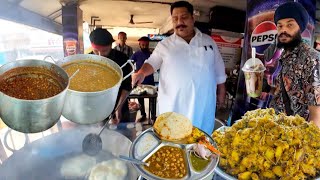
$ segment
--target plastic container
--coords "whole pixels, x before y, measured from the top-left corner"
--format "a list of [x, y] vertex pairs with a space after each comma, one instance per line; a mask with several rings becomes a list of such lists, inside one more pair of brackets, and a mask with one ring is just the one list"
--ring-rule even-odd
[[253, 56], [251, 59], [247, 60], [242, 69], [243, 73], [244, 71], [246, 87], [247, 95], [255, 98], [260, 96], [262, 91], [263, 82], [264, 72], [266, 69], [261, 60], [257, 58], [255, 58], [255, 49], [253, 49]]

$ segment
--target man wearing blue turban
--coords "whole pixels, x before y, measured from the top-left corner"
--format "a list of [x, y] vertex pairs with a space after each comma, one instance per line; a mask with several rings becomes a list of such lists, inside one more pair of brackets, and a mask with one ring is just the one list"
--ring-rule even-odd
[[280, 5], [275, 11], [274, 20], [277, 26], [278, 35], [277, 38], [277, 47], [285, 49], [284, 50], [279, 60], [282, 67], [281, 71], [276, 79], [276, 87], [274, 97], [269, 105], [278, 112], [284, 112], [288, 115], [293, 115], [297, 114], [314, 123], [320, 128], [320, 69], [319, 56], [318, 52], [308, 45], [303, 42], [301, 34], [307, 27], [309, 17], [307, 12], [302, 5], [296, 2], [291, 2]]

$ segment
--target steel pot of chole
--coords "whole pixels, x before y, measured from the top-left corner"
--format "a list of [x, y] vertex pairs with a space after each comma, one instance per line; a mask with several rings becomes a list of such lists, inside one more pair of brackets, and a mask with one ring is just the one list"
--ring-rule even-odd
[[[73, 122], [81, 124], [92, 124], [100, 122], [107, 118], [112, 112], [115, 106], [118, 93], [121, 83], [130, 76], [134, 71], [134, 67], [131, 61], [129, 60], [120, 67], [119, 65], [110, 59], [105, 57], [91, 54], [78, 54], [69, 56], [55, 63], [60, 66], [70, 75], [79, 69], [79, 71], [75, 77], [70, 80], [70, 85], [68, 89], [62, 114], [64, 117]], [[123, 77], [123, 73], [122, 68], [128, 64], [132, 67], [132, 71]]]
[[1, 118], [7, 126], [17, 131], [25, 133], [37, 133], [48, 129], [58, 122], [62, 113], [62, 112], [67, 91], [69, 84], [69, 78], [67, 73], [60, 67], [53, 63], [48, 62], [41, 60], [30, 59], [26, 60], [18, 60], [10, 62], [0, 67], [0, 105], [1, 103], [0, 114]]

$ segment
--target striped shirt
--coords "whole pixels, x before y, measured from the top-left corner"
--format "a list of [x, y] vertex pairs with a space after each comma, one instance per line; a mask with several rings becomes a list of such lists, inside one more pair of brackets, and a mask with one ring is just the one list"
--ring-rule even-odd
[[120, 45], [116, 45], [118, 46], [114, 47], [114, 49], [119, 51], [125, 54], [130, 58], [133, 54], [133, 50], [130, 46], [124, 45], [122, 48]]

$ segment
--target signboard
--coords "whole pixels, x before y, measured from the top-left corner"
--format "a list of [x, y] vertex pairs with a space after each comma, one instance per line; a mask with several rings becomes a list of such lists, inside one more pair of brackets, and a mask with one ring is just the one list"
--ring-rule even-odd
[[235, 67], [236, 63], [240, 61], [241, 57], [241, 38], [237, 38], [219, 35], [215, 35], [215, 34], [211, 36], [212, 38], [216, 43], [223, 60], [224, 60], [225, 68], [226, 66], [227, 71], [232, 69]]

